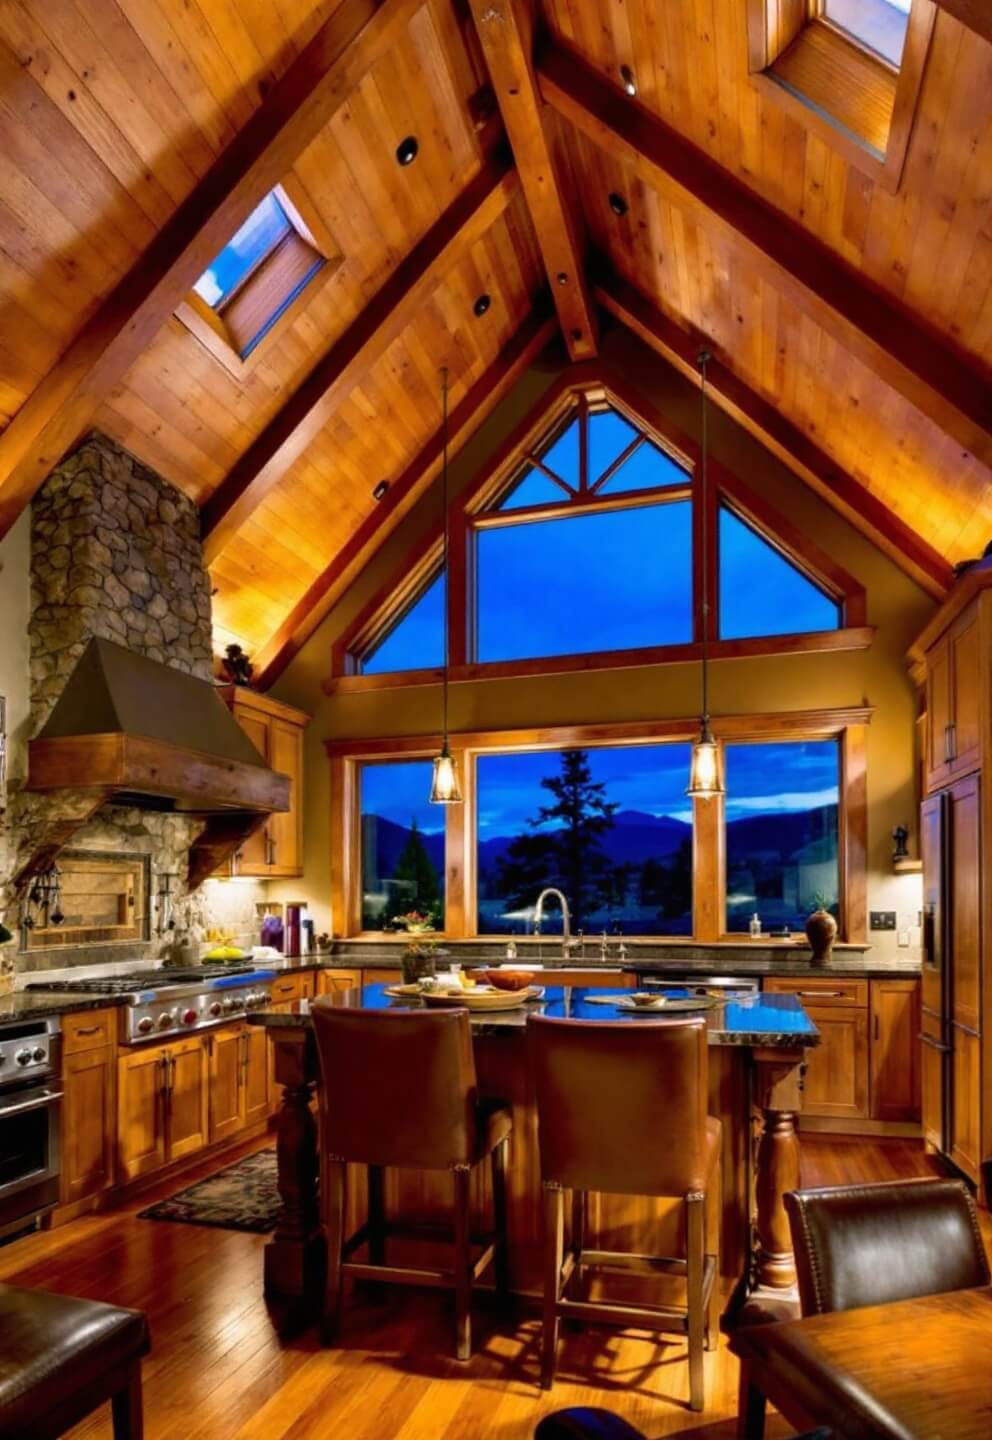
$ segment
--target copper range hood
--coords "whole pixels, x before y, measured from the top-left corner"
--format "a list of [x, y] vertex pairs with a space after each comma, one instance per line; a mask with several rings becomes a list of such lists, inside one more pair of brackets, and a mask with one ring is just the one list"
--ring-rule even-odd
[[189, 884], [192, 889], [216, 870], [271, 813], [290, 809], [290, 779], [268, 768], [211, 684], [100, 638], [92, 638], [80, 658], [41, 733], [30, 743], [27, 789], [35, 792], [76, 791], [71, 818], [56, 820], [54, 831], [21, 871], [20, 880], [47, 868], [74, 831], [105, 804], [124, 805], [203, 817], [205, 825], [190, 851]]

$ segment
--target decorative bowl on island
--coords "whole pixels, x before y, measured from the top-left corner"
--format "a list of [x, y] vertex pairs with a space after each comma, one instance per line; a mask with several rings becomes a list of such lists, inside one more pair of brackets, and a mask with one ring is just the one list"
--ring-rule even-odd
[[481, 972], [480, 978], [500, 990], [511, 991], [517, 991], [530, 987], [533, 983], [533, 976], [527, 972], [510, 969], [494, 969]]

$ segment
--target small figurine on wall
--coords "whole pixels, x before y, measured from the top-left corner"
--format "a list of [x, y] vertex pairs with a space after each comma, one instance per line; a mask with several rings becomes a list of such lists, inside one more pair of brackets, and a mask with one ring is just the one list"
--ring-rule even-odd
[[226, 680], [236, 685], [250, 686], [252, 680], [254, 668], [252, 663], [239, 644], [233, 643], [227, 646], [221, 663]]
[[908, 844], [909, 832], [907, 827], [899, 825], [892, 830], [892, 837], [894, 844], [893, 859], [896, 861], [909, 859]]

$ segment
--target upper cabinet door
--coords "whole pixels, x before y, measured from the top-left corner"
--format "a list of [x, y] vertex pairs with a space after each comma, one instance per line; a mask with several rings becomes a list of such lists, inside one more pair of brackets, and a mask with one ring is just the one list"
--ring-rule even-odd
[[950, 773], [948, 754], [952, 711], [951, 654], [949, 637], [945, 635], [927, 652], [926, 693], [926, 772], [927, 788], [930, 793], [946, 784]]
[[951, 777], [968, 774], [978, 769], [981, 762], [981, 686], [980, 612], [976, 604], [965, 611], [948, 633], [951, 682], [951, 704], [949, 747], [949, 764]]
[[270, 741], [269, 762], [272, 769], [289, 777], [291, 783], [289, 812], [274, 812], [269, 822], [269, 874], [283, 876], [302, 874], [302, 816], [303, 735], [302, 728], [273, 716], [270, 721]]

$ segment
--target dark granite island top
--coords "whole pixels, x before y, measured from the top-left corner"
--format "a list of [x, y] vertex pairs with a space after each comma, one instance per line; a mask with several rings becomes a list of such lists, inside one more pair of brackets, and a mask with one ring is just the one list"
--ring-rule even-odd
[[[709, 1111], [722, 1122], [720, 1268], [726, 1280], [735, 1282], [733, 1306], [752, 1289], [791, 1290], [796, 1277], [783, 1195], [800, 1183], [796, 1115], [801, 1107], [801, 1070], [804, 1056], [820, 1035], [795, 994], [756, 994], [743, 999], [720, 1001], [704, 1012], [709, 1042]], [[265, 1251], [265, 1294], [282, 1329], [288, 1332], [309, 1321], [323, 1263], [314, 1096], [321, 1083], [311, 1012], [312, 1004], [368, 1008], [421, 1008], [423, 1001], [389, 998], [381, 982], [272, 1010], [252, 1011], [246, 1021], [267, 1031], [274, 1047], [275, 1080], [284, 1090], [278, 1117], [279, 1190], [283, 1205], [275, 1232]], [[517, 1010], [470, 1015], [479, 1094], [509, 1103], [513, 1112], [508, 1181], [509, 1263], [513, 1290], [532, 1296], [540, 1293], [542, 1269], [539, 1227], [533, 1222], [540, 1209], [536, 1108], [525, 1041], [528, 1017], [535, 1013], [624, 1026], [649, 1024], [645, 1017], [601, 1002], [609, 992], [548, 985], [543, 998]], [[622, 1196], [598, 1196], [596, 1230], [603, 1242], [622, 1232], [625, 1246], [640, 1253], [679, 1254], [683, 1230], [676, 1200]], [[389, 1217], [450, 1224], [449, 1177], [397, 1170], [387, 1186]], [[364, 1217], [366, 1184], [362, 1166], [348, 1166], [348, 1213], [357, 1228]], [[645, 1136], [645, 1144], [667, 1144], [664, 1105], [659, 1107], [656, 1134]], [[397, 1075], [396, 1084], [417, 1086], [418, 1076]], [[755, 1159], [754, 1142], [756, 1119], [761, 1134]], [[333, 1106], [334, 1095], [321, 1095], [321, 1105]], [[650, 1013], [653, 1020], [665, 1020], [665, 1009]]]
[[[717, 1003], [701, 1013], [706, 1021], [709, 1045], [772, 1048], [810, 1047], [819, 1043], [819, 1031], [807, 1015], [798, 996], [757, 993], [749, 998]], [[643, 1025], [646, 1019], [662, 1020], [687, 1018], [686, 1012], [651, 1011], [637, 1014], [608, 1004], [609, 992], [547, 986], [543, 998], [512, 1010], [469, 1014], [473, 1034], [494, 1035], [523, 1030], [531, 1014], [625, 1024]], [[367, 1009], [425, 1009], [425, 1002], [416, 999], [388, 997], [384, 983], [376, 983], [345, 993], [341, 1002]], [[262, 1010], [248, 1014], [248, 1023], [274, 1029], [310, 1027], [310, 1000], [296, 1002], [288, 1012]], [[618, 1000], [631, 992], [617, 991]]]
[[71, 992], [19, 990], [0, 998], [0, 1024], [9, 1024], [47, 1018], [73, 1012], [100, 1009], [125, 1004], [125, 997], [117, 995]]

